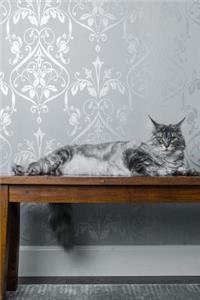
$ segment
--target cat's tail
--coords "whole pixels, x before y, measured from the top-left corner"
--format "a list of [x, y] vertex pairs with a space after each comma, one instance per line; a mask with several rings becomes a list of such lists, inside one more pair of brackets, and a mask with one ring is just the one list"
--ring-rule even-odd
[[17, 164], [13, 164], [11, 168], [11, 169], [15, 176], [16, 175], [20, 176], [21, 174], [21, 176], [25, 175], [26, 171], [25, 173], [25, 168], [21, 165]]
[[71, 204], [50, 203], [49, 206], [50, 212], [49, 216], [49, 220], [50, 226], [53, 231], [54, 232], [56, 237], [59, 244], [60, 245], [67, 251], [73, 248], [74, 246], [75, 238], [74, 225], [73, 223], [72, 208]]

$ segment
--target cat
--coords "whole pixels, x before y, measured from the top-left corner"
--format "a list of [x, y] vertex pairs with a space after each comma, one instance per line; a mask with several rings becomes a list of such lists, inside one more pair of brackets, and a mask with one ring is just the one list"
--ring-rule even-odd
[[26, 167], [19, 165], [15, 165], [11, 168], [16, 175], [26, 175], [30, 176], [43, 175], [76, 175], [99, 176], [136, 176], [140, 175], [153, 176], [162, 176], [173, 175], [174, 172], [184, 167], [184, 160], [185, 140], [180, 127], [185, 119], [176, 124], [165, 125], [157, 123], [149, 116], [154, 126], [153, 133], [151, 139], [145, 143], [141, 143], [139, 146], [135, 143], [131, 141], [120, 141], [97, 144], [67, 145], [57, 149], [39, 160], [31, 163]]
[[[161, 176], [184, 175], [199, 175], [193, 171], [190, 173], [185, 167], [184, 158], [184, 154], [186, 143], [180, 127], [186, 118], [175, 124], [166, 125], [158, 123], [149, 116], [153, 126], [152, 137], [145, 143], [138, 145], [131, 141], [120, 141], [97, 144], [67, 145], [57, 149], [48, 155], [35, 162], [30, 163], [26, 168], [20, 165], [14, 165], [12, 169], [15, 175], [27, 175], [31, 176], [42, 175], [53, 175], [57, 176], [64, 175], [111, 176]], [[74, 241], [74, 229], [72, 219], [71, 204], [49, 204], [50, 212], [50, 218], [49, 216], [50, 225], [54, 232], [60, 245], [61, 245], [67, 250], [73, 247]]]

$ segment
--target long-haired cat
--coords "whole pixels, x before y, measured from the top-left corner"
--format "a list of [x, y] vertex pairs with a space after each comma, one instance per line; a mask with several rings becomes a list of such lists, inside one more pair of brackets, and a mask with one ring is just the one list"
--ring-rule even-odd
[[[12, 169], [15, 175], [28, 175], [32, 176], [39, 175], [73, 175], [102, 176], [170, 176], [176, 174], [185, 174], [184, 161], [185, 140], [181, 130], [181, 125], [184, 119], [177, 123], [168, 125], [160, 124], [155, 121], [150, 117], [153, 124], [153, 130], [151, 139], [145, 143], [141, 143], [139, 146], [130, 141], [121, 141], [98, 144], [68, 145], [57, 149], [48, 155], [35, 162], [30, 163], [26, 168], [20, 165], [14, 165]], [[71, 205], [67, 204], [50, 204], [50, 224], [55, 233], [59, 243], [66, 249], [73, 247], [74, 233], [71, 210]]]

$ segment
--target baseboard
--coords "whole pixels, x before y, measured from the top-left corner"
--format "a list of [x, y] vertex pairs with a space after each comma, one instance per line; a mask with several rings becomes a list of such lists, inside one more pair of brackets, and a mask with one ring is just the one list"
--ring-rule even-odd
[[68, 277], [64, 276], [58, 277], [50, 276], [45, 277], [19, 277], [19, 284], [47, 284], [200, 284], [200, 276], [106, 276], [102, 277], [98, 276], [84, 276], [80, 277], [76, 276], [70, 276]]
[[131, 277], [150, 276], [155, 277], [160, 276], [169, 277], [174, 276], [178, 277], [183, 276], [200, 276], [200, 246], [170, 246], [165, 246], [83, 246], [77, 247], [69, 253], [65, 253], [61, 248], [50, 246], [46, 247], [28, 246], [24, 246], [20, 247], [20, 257], [19, 276], [22, 277], [82, 277], [101, 277], [126, 276]]

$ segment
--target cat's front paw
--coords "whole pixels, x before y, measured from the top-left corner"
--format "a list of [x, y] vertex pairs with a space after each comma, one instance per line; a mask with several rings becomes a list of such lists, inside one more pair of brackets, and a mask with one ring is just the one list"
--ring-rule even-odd
[[188, 171], [187, 169], [186, 175], [189, 176], [200, 176], [200, 172], [194, 169], [189, 169]]
[[168, 173], [166, 169], [161, 169], [159, 170], [158, 168], [158, 171], [156, 173], [157, 176], [162, 176], [163, 177], [168, 175]]
[[173, 172], [172, 175], [173, 176], [184, 176], [185, 174], [183, 171], [177, 170]]
[[175, 176], [186, 176], [187, 170], [183, 167], [178, 167], [180, 168], [176, 169], [172, 175]]
[[58, 168], [59, 169], [52, 170], [50, 174], [52, 176], [62, 176], [62, 171]]
[[176, 170], [173, 174], [173, 176], [200, 176], [200, 172], [194, 169], [187, 169], [189, 170], [183, 169], [180, 169]]

